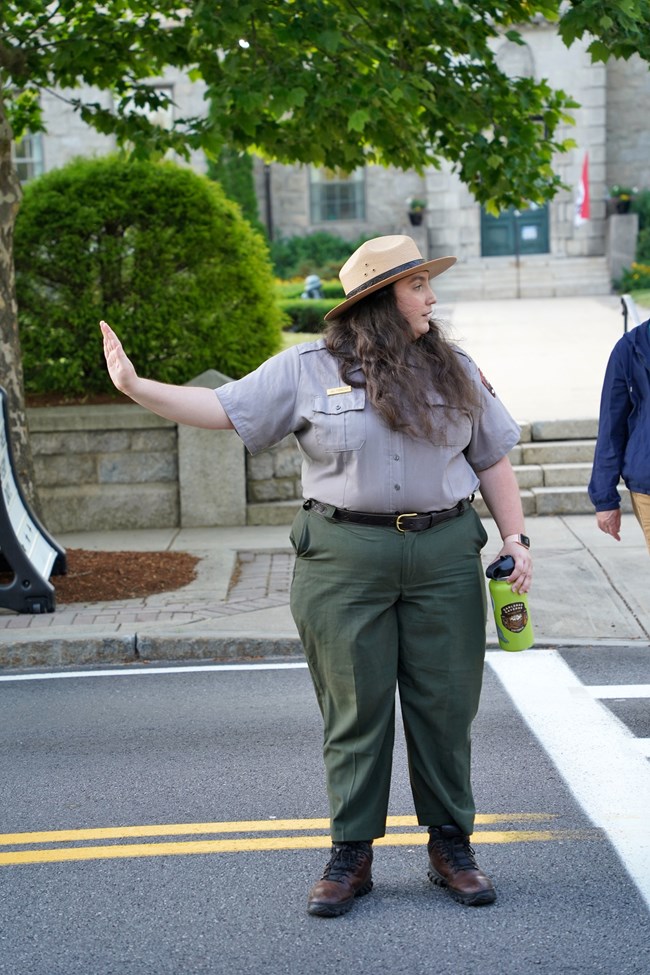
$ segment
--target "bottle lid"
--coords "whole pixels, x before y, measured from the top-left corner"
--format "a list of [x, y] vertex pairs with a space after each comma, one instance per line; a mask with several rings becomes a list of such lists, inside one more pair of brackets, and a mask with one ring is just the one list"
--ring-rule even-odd
[[500, 580], [507, 579], [514, 569], [515, 565], [514, 558], [510, 555], [503, 555], [490, 564], [486, 570], [486, 576], [490, 579]]

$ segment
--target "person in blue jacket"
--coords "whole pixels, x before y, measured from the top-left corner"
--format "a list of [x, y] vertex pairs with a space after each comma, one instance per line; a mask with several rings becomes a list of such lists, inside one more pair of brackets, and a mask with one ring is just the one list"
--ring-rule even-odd
[[598, 433], [593, 468], [588, 490], [590, 498], [595, 508], [598, 527], [619, 541], [621, 524], [620, 495], [617, 486], [621, 477], [630, 492], [633, 509], [641, 527], [650, 551], [650, 319], [624, 334], [616, 344], [609, 358], [602, 390]]

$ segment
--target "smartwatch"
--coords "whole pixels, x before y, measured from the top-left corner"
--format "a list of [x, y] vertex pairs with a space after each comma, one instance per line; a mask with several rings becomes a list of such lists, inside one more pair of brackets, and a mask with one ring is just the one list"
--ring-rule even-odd
[[506, 536], [503, 540], [504, 543], [510, 541], [515, 541], [526, 549], [530, 549], [530, 540], [528, 536], [522, 533], [513, 534]]

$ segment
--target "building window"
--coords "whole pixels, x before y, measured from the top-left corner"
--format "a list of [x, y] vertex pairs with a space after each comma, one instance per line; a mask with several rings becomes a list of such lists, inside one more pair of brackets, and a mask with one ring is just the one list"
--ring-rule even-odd
[[14, 157], [19, 180], [23, 183], [43, 174], [44, 170], [42, 133], [27, 133], [14, 146]]
[[311, 223], [318, 223], [336, 221], [365, 220], [365, 173], [362, 168], [348, 175], [337, 170], [325, 169], [311, 169], [310, 174], [310, 193]]

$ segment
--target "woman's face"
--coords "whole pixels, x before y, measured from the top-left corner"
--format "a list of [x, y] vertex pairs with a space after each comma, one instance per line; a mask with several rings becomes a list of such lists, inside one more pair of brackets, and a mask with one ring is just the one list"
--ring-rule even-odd
[[393, 287], [398, 310], [404, 316], [412, 330], [414, 338], [418, 338], [428, 332], [430, 327], [429, 319], [436, 301], [436, 297], [430, 286], [427, 272], [422, 271], [400, 279], [394, 283]]

